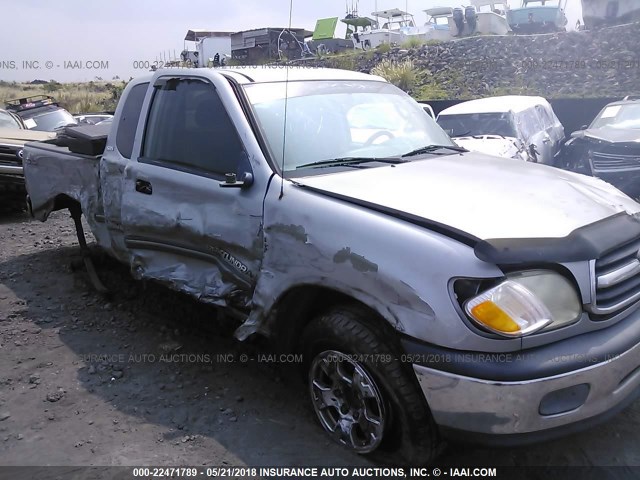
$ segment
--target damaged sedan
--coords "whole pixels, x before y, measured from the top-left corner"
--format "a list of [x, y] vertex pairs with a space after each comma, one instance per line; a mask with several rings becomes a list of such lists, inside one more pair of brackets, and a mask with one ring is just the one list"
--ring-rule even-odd
[[415, 466], [433, 461], [442, 439], [459, 437], [480, 442], [511, 444], [544, 440], [590, 426], [625, 407], [638, 396], [640, 385], [640, 262], [640, 205], [601, 180], [539, 165], [470, 152], [457, 146], [417, 102], [381, 78], [344, 70], [249, 67], [228, 69], [166, 69], [128, 83], [109, 131], [98, 126], [70, 127], [53, 142], [29, 143], [25, 149], [25, 170], [31, 215], [44, 222], [53, 210], [70, 209], [83, 246], [82, 214], [101, 248], [130, 267], [133, 277], [154, 280], [230, 311], [238, 321], [236, 338], [264, 335], [281, 351], [302, 353], [310, 405], [328, 436], [352, 451]]
[[565, 145], [562, 156], [562, 166], [569, 170], [584, 174], [598, 177], [612, 184], [630, 196], [636, 199], [640, 197], [640, 97], [627, 97], [621, 101], [609, 104], [602, 110], [589, 126], [572, 134], [570, 139]]

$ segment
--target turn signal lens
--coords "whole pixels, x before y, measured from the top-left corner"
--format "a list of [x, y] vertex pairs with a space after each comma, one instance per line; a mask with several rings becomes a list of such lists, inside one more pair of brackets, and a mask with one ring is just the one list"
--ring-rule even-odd
[[517, 332], [521, 330], [520, 326], [512, 320], [510, 316], [503, 311], [500, 307], [491, 301], [486, 301], [477, 305], [471, 309], [471, 315], [480, 322], [486, 326], [502, 332]]
[[514, 281], [507, 280], [499, 285], [484, 292], [466, 302], [465, 307], [466, 313], [479, 325], [499, 335], [510, 337], [518, 337], [536, 332], [550, 324], [553, 319], [549, 310], [531, 291]]

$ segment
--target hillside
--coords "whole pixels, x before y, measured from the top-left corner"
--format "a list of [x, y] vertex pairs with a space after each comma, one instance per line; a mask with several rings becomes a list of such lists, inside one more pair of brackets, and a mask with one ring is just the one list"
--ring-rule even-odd
[[475, 36], [437, 44], [407, 45], [386, 50], [382, 49], [367, 52], [349, 53], [312, 61], [314, 65], [353, 69], [368, 73], [382, 61], [388, 67], [413, 65], [412, 80], [404, 87], [421, 100], [469, 98], [501, 94], [535, 94], [549, 98], [570, 97], [618, 97], [640, 92], [640, 23], [587, 32], [573, 32], [531, 36]]

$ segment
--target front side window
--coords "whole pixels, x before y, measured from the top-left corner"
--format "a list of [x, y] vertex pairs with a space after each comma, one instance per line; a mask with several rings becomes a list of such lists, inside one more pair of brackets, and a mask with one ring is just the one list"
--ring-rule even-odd
[[236, 130], [213, 86], [201, 80], [191, 79], [168, 79], [157, 87], [153, 98], [146, 127], [142, 161], [160, 163], [166, 166], [197, 173], [211, 174], [222, 176], [227, 173], [237, 173], [238, 165], [244, 151]]
[[[311, 163], [351, 157], [372, 158], [399, 156], [428, 145], [440, 145], [455, 146], [450, 139], [420, 105], [403, 92], [390, 84], [376, 81], [324, 81], [290, 81], [287, 92], [284, 82], [249, 84], [244, 87], [259, 124], [275, 162], [280, 166], [284, 161], [284, 171], [293, 171], [300, 167]], [[286, 129], [285, 124], [285, 103], [286, 107]]]

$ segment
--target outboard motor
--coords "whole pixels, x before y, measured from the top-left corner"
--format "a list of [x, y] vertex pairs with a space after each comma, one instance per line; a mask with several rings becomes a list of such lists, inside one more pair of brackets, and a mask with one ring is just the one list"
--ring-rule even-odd
[[458, 31], [457, 36], [459, 36], [463, 35], [464, 31], [464, 12], [463, 8], [457, 7], [453, 9], [452, 15], [453, 19]]
[[471, 34], [475, 32], [477, 28], [477, 11], [475, 6], [467, 6], [464, 13], [468, 29], [468, 33]]

